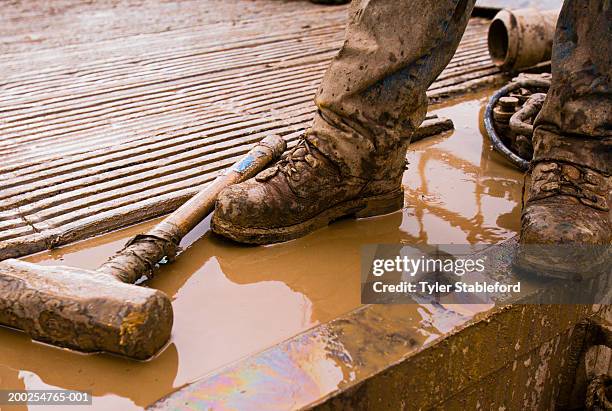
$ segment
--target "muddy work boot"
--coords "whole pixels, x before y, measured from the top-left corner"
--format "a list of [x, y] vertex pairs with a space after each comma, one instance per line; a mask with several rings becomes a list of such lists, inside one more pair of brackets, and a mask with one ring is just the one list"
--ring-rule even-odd
[[258, 174], [255, 178], [225, 189], [220, 195], [212, 221], [213, 232], [242, 243], [263, 244], [285, 241], [300, 237], [326, 225], [333, 221], [345, 216], [368, 217], [393, 212], [402, 208], [404, 199], [401, 187], [402, 168], [396, 171], [394, 177], [383, 181], [368, 181], [362, 178], [343, 175], [339, 165], [333, 163], [305, 138], [304, 138], [274, 166]]
[[531, 173], [531, 185], [527, 189], [527, 202], [522, 214], [520, 245], [515, 263], [518, 268], [539, 276], [578, 280], [589, 276], [601, 274], [603, 269], [610, 269], [610, 245], [612, 241], [612, 225], [610, 221], [609, 193], [612, 188], [612, 177], [579, 165], [555, 161], [547, 161], [536, 164]]
[[541, 111], [534, 123], [534, 152], [530, 183], [526, 188], [526, 202], [523, 210], [519, 249], [515, 261], [516, 267], [540, 276], [570, 279], [578, 279], [599, 274], [603, 269], [610, 273], [611, 260], [612, 228], [610, 209], [612, 198], [612, 120], [610, 83], [612, 78], [612, 29], [609, 23], [612, 18], [612, 4], [597, 0], [566, 1], [560, 15], [553, 44], [552, 64], [552, 83]]
[[344, 216], [366, 217], [392, 212], [402, 207], [403, 197], [400, 184], [405, 165], [405, 155], [411, 136], [425, 118], [428, 100], [425, 91], [451, 59], [465, 29], [475, 0], [410, 0], [376, 1], [354, 0], [349, 7], [349, 20], [342, 48], [326, 72], [315, 98], [317, 110], [312, 126], [296, 147], [272, 168], [259, 174], [256, 178], [226, 189], [219, 197], [212, 223], [213, 231], [240, 242], [265, 243], [284, 241], [301, 236]]

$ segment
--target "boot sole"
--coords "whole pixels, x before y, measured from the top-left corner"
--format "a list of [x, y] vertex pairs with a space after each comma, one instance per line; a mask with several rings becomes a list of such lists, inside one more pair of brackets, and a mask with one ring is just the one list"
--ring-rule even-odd
[[249, 244], [269, 244], [287, 241], [298, 238], [328, 225], [335, 220], [345, 217], [365, 218], [392, 213], [402, 208], [404, 203], [404, 194], [403, 189], [386, 194], [351, 200], [338, 204], [303, 222], [289, 226], [276, 228], [264, 228], [242, 227], [217, 219], [213, 216], [211, 225], [214, 232], [237, 242]]

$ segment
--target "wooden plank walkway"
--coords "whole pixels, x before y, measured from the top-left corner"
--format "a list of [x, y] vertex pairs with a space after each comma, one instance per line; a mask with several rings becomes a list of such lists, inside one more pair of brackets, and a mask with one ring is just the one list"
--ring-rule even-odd
[[[138, 0], [100, 1], [60, 0], [3, 1], [0, 21], [0, 260], [40, 251], [149, 219], [172, 211], [269, 132], [278, 133], [293, 142], [308, 125], [314, 113], [312, 99], [324, 71], [342, 43], [347, 8], [318, 6], [305, 1], [259, 0]], [[487, 20], [473, 18], [453, 60], [429, 90], [430, 100], [437, 101], [481, 85], [499, 81], [502, 75], [493, 66], [486, 51]]]

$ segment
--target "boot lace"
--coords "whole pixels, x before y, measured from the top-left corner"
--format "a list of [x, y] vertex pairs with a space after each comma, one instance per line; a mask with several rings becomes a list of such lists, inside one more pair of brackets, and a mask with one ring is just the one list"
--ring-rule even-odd
[[279, 171], [290, 177], [294, 174], [298, 172], [296, 165], [300, 162], [306, 163], [309, 167], [313, 167], [316, 163], [316, 160], [313, 154], [312, 145], [305, 138], [301, 138], [297, 144], [288, 152], [282, 156], [276, 166]]
[[603, 211], [609, 211], [609, 207], [607, 202], [607, 198], [612, 182], [612, 178], [603, 174], [582, 166], [560, 162], [545, 162], [535, 165], [533, 173], [533, 186], [528, 200], [534, 200], [541, 199], [557, 195], [565, 195], [574, 197], [584, 204]]

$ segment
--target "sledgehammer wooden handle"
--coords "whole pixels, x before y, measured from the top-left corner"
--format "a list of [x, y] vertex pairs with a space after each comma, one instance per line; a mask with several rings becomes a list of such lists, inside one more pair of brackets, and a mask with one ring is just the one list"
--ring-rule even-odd
[[247, 153], [244, 157], [171, 214], [147, 233], [139, 235], [130, 240], [125, 247], [100, 267], [97, 272], [109, 274], [126, 283], [133, 283], [143, 276], [150, 274], [155, 268], [157, 263], [165, 257], [171, 259], [175, 256], [180, 240], [210, 213], [220, 192], [230, 185], [244, 181], [254, 176], [271, 162], [280, 156], [286, 150], [286, 143], [280, 136], [272, 135], [265, 138]]
[[254, 176], [285, 151], [286, 143], [282, 138], [276, 135], [272, 135], [265, 138], [247, 153], [248, 154], [218, 177], [210, 184], [180, 207], [164, 220], [160, 225], [169, 224], [176, 226], [179, 230], [178, 234], [181, 238], [189, 232], [213, 210], [217, 197], [222, 190], [230, 185], [237, 184]]

